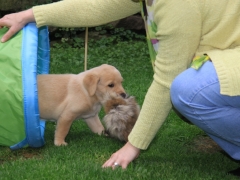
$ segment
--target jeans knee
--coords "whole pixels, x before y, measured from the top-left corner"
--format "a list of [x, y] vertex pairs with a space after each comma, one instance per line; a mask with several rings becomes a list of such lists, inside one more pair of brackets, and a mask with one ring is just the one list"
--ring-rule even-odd
[[187, 82], [183, 80], [181, 76], [177, 76], [172, 83], [170, 90], [170, 94], [172, 103], [174, 107], [178, 110], [182, 107], [187, 103], [187, 95], [189, 91], [191, 88]]
[[171, 85], [170, 91], [170, 95], [172, 103], [175, 108], [177, 108], [177, 107], [179, 103], [179, 97], [180, 93], [179, 95], [180, 92], [178, 86], [179, 83], [175, 78]]

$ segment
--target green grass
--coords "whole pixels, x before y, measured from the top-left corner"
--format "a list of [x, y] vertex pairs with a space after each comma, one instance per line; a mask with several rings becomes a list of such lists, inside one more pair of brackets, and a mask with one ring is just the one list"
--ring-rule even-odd
[[[81, 180], [90, 180], [94, 179], [101, 180], [141, 179], [182, 180], [201, 180], [238, 179], [233, 176], [226, 175], [226, 172], [238, 167], [238, 164], [219, 151], [209, 152], [200, 150], [203, 148], [207, 150], [207, 146], [200, 147], [194, 142], [201, 137], [206, 137], [204, 133], [199, 129], [180, 120], [178, 116], [172, 111], [167, 120], [159, 131], [148, 149], [142, 152], [139, 158], [132, 162], [126, 171], [119, 168], [114, 170], [108, 169], [102, 169], [101, 165], [116, 151], [125, 144], [117, 140], [106, 137], [96, 135], [91, 132], [82, 120], [74, 122], [66, 139], [69, 145], [65, 147], [54, 147], [53, 142], [55, 123], [51, 122], [47, 122], [46, 126], [45, 137], [46, 145], [40, 149], [27, 148], [14, 151], [10, 151], [8, 147], [0, 147], [0, 180], [7, 180], [13, 179], [24, 180], [49, 180], [70, 180], [74, 179]], [[142, 105], [146, 92], [152, 81], [153, 72], [149, 58], [146, 43], [141, 41], [135, 42], [120, 42], [109, 46], [101, 42], [95, 44], [90, 44], [88, 59], [88, 69], [106, 63], [113, 65], [120, 70], [124, 79], [123, 85], [128, 93], [135, 96], [140, 105]], [[78, 73], [84, 70], [84, 48], [77, 49], [60, 46], [51, 49], [51, 73]], [[101, 110], [100, 117], [104, 115]]]

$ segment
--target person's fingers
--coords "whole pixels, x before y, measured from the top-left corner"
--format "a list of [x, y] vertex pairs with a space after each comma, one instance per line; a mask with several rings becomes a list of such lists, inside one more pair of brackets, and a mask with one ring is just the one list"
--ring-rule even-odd
[[128, 161], [123, 161], [119, 159], [121, 158], [117, 158], [116, 154], [113, 154], [110, 158], [110, 159], [105, 162], [102, 166], [102, 168], [105, 168], [112, 167], [113, 170], [118, 167], [122, 167], [122, 169], [126, 169], [129, 163]]
[[114, 163], [114, 154], [110, 157], [111, 158], [107, 160], [102, 166], [104, 168], [108, 167], [112, 167]]
[[9, 28], [9, 29], [1, 39], [1, 42], [5, 42], [8, 40], [15, 34], [24, 27], [27, 23], [31, 22], [35, 22], [35, 20], [32, 9], [30, 9], [16, 13], [9, 14], [4, 16], [4, 17], [0, 19], [0, 28], [5, 27]]
[[0, 29], [4, 27], [5, 26], [7, 25], [3, 24], [5, 23], [1, 21], [1, 18], [0, 21]]
[[4, 35], [1, 39], [1, 42], [5, 42], [9, 40], [17, 31], [15, 30], [12, 29], [14, 28], [10, 28]]
[[9, 25], [8, 21], [9, 23], [8, 18], [9, 20], [8, 16], [10, 15], [6, 15], [0, 19], [0, 27], [5, 27], [3, 26], [10, 27], [10, 23]]
[[6, 42], [9, 38], [10, 40], [11, 35], [15, 34], [14, 33], [12, 29], [10, 23], [9, 25], [8, 19], [9, 19], [7, 15], [5, 16], [4, 17], [0, 19], [0, 28], [7, 27], [11, 29], [7, 29], [9, 30], [5, 33], [1, 39], [1, 42]]
[[122, 165], [117, 162], [115, 162], [114, 164], [113, 162], [112, 168], [113, 170], [118, 167], [122, 167], [120, 166]]
[[110, 159], [106, 161], [102, 166], [102, 168], [104, 168], [109, 167], [110, 162], [109, 164]]
[[118, 157], [117, 153], [116, 153], [112, 154], [112, 155], [102, 166], [102, 168], [105, 168], [112, 167], [113, 170], [116, 168], [121, 166], [121, 162]]
[[140, 152], [140, 149], [137, 148], [132, 145], [130, 144], [132, 143], [127, 142], [122, 148], [113, 154], [112, 155], [102, 166], [103, 168], [108, 167], [112, 167], [114, 169], [119, 166], [120, 166], [124, 169], [126, 169], [129, 163], [138, 157]]
[[128, 165], [130, 162], [123, 162], [121, 165], [122, 169], [126, 169]]

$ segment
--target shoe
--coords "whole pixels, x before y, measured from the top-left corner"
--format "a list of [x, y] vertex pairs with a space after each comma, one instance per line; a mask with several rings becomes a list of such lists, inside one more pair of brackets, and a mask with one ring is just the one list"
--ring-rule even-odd
[[228, 172], [228, 174], [229, 174], [240, 177], [240, 167], [236, 169]]

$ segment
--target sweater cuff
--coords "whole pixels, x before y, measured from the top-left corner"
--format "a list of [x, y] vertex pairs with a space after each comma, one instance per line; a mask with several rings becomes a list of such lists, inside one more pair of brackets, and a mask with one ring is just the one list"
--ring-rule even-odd
[[139, 137], [133, 136], [135, 135], [130, 133], [130, 135], [128, 137], [128, 141], [135, 147], [142, 150], [146, 150], [148, 147], [150, 143], [151, 142], [148, 142], [144, 140], [139, 140]]
[[43, 17], [42, 12], [40, 9], [42, 9], [38, 6], [33, 6], [35, 7], [32, 7], [33, 12], [36, 23], [36, 24], [38, 28], [43, 26], [47, 24], [44, 23], [46, 22]]

